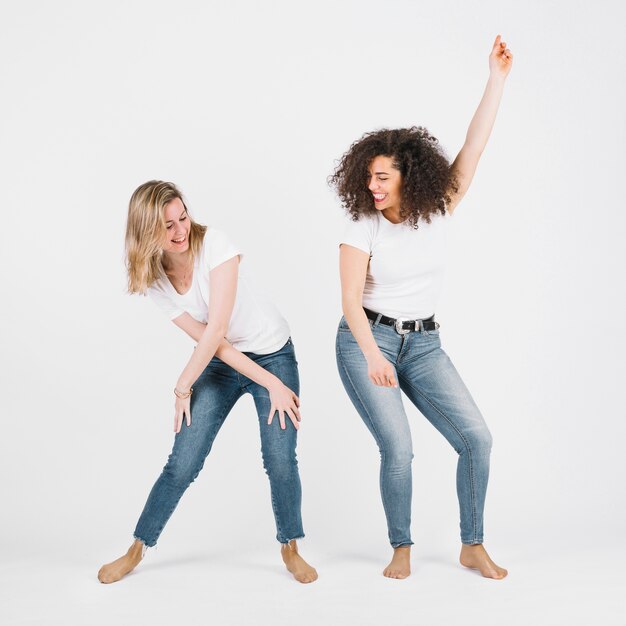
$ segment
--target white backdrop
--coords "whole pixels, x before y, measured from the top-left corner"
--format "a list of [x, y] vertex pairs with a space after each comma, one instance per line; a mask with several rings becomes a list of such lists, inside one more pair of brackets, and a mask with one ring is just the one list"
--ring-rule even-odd
[[[620, 183], [625, 166], [623, 3], [358, 1], [301, 3], [284, 1], [60, 2], [2, 2], [0, 156], [3, 184], [1, 369], [3, 432], [0, 442], [1, 529], [0, 610], [10, 623], [106, 623], [126, 615], [135, 624], [219, 617], [219, 624], [338, 620], [366, 623], [496, 623], [584, 623], [601, 613], [605, 624], [626, 624], [624, 605], [615, 592], [626, 582], [618, 564], [626, 555], [624, 486], [624, 244], [626, 221]], [[378, 452], [344, 392], [334, 362], [334, 333], [340, 314], [337, 238], [344, 217], [325, 179], [349, 144], [369, 129], [422, 124], [438, 137], [451, 158], [458, 152], [488, 76], [487, 55], [499, 31], [516, 55], [495, 128], [473, 184], [453, 219], [450, 266], [440, 308], [442, 341], [479, 404], [495, 438], [486, 516], [486, 545], [512, 575], [500, 584], [455, 569], [458, 534], [454, 452], [413, 407], [409, 408], [414, 441], [414, 577], [393, 587], [379, 575], [389, 551], [378, 489]], [[278, 566], [267, 480], [262, 470], [256, 418], [250, 398], [243, 399], [228, 418], [201, 475], [185, 496], [142, 572], [113, 587], [100, 587], [94, 577], [99, 565], [125, 551], [141, 507], [171, 448], [172, 387], [193, 346], [146, 298], [125, 295], [123, 240], [127, 202], [136, 185], [155, 177], [179, 184], [196, 219], [226, 231], [246, 252], [245, 269], [260, 281], [289, 321], [301, 367], [303, 424], [298, 447], [304, 492], [305, 554], [321, 571], [317, 585], [295, 590]]]

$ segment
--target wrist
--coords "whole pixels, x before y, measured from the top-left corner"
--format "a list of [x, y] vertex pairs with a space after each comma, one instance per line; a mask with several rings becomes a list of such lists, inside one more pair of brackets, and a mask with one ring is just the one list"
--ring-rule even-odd
[[504, 86], [505, 81], [507, 76], [506, 74], [503, 75], [500, 71], [496, 70], [490, 71], [489, 82], [500, 87]]
[[267, 379], [261, 384], [269, 391], [271, 391], [284, 384], [282, 382], [278, 377], [268, 372]]
[[174, 395], [179, 399], [184, 400], [188, 398], [192, 395], [193, 389], [194, 388], [189, 388], [188, 390], [184, 390], [177, 387], [174, 387]]
[[175, 389], [184, 394], [189, 392], [192, 386], [191, 382], [179, 379], [175, 385]]
[[380, 356], [381, 352], [377, 345], [375, 347], [366, 351], [364, 351], [364, 356], [365, 358], [368, 363], [372, 360]]

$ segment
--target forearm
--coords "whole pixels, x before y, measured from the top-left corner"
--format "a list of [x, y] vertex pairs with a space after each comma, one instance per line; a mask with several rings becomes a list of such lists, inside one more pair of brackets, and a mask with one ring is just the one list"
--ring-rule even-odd
[[[215, 352], [215, 356], [240, 373], [268, 389], [274, 384], [280, 382], [278, 378], [252, 360], [240, 351], [233, 347], [226, 339], [222, 339]], [[186, 317], [183, 322], [179, 322], [179, 326], [193, 339], [199, 343], [207, 325], [190, 317]]]
[[235, 348], [227, 341], [223, 340], [219, 345], [216, 354], [218, 358], [231, 367], [248, 378], [268, 389], [274, 384], [281, 381], [276, 376], [256, 363], [240, 351]]
[[500, 103], [504, 87], [505, 77], [492, 73], [489, 78], [483, 96], [477, 109], [470, 123], [467, 133], [464, 147], [480, 154], [484, 150], [492, 130]]
[[198, 341], [198, 343], [176, 384], [177, 389], [184, 391], [188, 390], [194, 383], [208, 364], [215, 354], [220, 343], [224, 338], [226, 328], [219, 326], [208, 324], [204, 329]]
[[345, 296], [342, 299], [342, 305], [344, 316], [356, 341], [367, 360], [372, 356], [378, 354], [380, 350], [374, 339], [369, 322], [363, 309], [360, 298]]

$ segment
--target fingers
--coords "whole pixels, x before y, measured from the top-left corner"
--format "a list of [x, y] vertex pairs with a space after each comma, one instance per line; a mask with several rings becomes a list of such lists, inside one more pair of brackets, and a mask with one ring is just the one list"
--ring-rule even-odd
[[276, 407], [272, 406], [268, 419], [267, 424], [271, 426], [275, 414], [278, 413], [281, 430], [286, 428], [284, 413], [284, 410]]
[[389, 387], [397, 387], [397, 383], [394, 370], [391, 368], [385, 368], [384, 370], [370, 373], [369, 377], [372, 382], [378, 386]]
[[500, 56], [512, 57], [512, 53], [507, 47], [506, 42], [502, 41], [501, 37], [499, 34], [495, 39], [492, 51], [493, 54]]
[[294, 406], [288, 408], [296, 417], [298, 421], [301, 421], [301, 416], [299, 410], [299, 402], [297, 403], [294, 402]]
[[190, 399], [183, 400], [178, 398], [175, 404], [174, 431], [175, 433], [179, 433], [184, 420], [189, 428], [191, 424], [191, 420]]
[[295, 411], [291, 409], [286, 409], [286, 412], [297, 431], [300, 427], [299, 420], [300, 422], [300, 418], [298, 414], [297, 416]]
[[299, 398], [292, 391], [290, 397], [281, 400], [277, 402], [273, 402], [271, 406], [267, 421], [267, 425], [271, 425], [275, 414], [278, 413], [279, 424], [281, 429], [286, 429], [286, 422], [285, 413], [293, 423], [297, 430], [299, 427], [299, 423], [302, 418], [299, 410], [300, 404]]

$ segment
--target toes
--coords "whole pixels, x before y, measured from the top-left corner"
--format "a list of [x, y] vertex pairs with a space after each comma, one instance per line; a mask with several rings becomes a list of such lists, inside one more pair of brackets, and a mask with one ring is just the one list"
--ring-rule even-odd
[[99, 573], [98, 575], [98, 579], [101, 583], [105, 584], [109, 584], [115, 581], [114, 577], [103, 573]]

